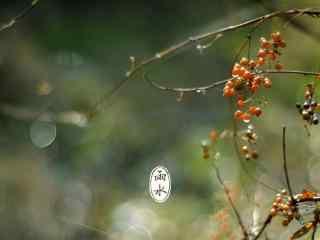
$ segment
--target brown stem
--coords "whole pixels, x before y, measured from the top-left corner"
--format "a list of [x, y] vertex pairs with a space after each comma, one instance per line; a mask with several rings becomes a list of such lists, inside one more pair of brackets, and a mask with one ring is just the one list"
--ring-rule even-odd
[[243, 234], [243, 239], [249, 240], [249, 235], [245, 227], [242, 219], [240, 215], [240, 214], [236, 208], [236, 207], [230, 195], [229, 189], [227, 187], [224, 183], [221, 177], [219, 170], [216, 166], [214, 166], [215, 172], [216, 170], [216, 175], [219, 182], [222, 186], [227, 197], [229, 203], [232, 209], [236, 216], [238, 223], [239, 224]]
[[295, 197], [294, 199], [292, 188], [290, 182], [288, 170], [287, 166], [287, 162], [286, 145], [286, 128], [287, 127], [283, 126], [282, 142], [283, 158], [283, 166], [286, 182], [289, 193], [290, 196], [293, 203], [295, 204]]
[[264, 222], [262, 226], [257, 235], [254, 235], [256, 236], [252, 239], [254, 240], [258, 240], [261, 236], [265, 230], [267, 226], [271, 223], [272, 218], [273, 217], [269, 214], [265, 221]]

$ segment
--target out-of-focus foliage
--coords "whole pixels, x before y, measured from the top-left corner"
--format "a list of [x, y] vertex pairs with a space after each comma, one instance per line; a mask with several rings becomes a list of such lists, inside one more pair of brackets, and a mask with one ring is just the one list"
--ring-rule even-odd
[[[258, 1], [82, 1], [41, 0], [40, 4], [25, 18], [13, 28], [0, 34], [0, 199], [0, 239], [124, 239], [209, 239], [222, 228], [219, 224], [219, 212], [227, 206], [221, 187], [217, 183], [209, 161], [202, 160], [200, 143], [214, 127], [220, 131], [231, 126], [231, 114], [219, 88], [203, 94], [185, 96], [181, 102], [176, 101], [177, 96], [159, 91], [142, 80], [141, 75], [131, 80], [109, 101], [101, 103], [94, 118], [87, 119], [86, 114], [95, 110], [95, 103], [107, 92], [113, 89], [127, 71], [129, 56], [135, 56], [138, 61], [151, 56], [159, 50], [197, 34], [234, 24], [266, 13], [265, 7]], [[295, 101], [300, 100], [307, 77], [277, 76], [262, 122], [258, 125], [263, 144], [261, 169], [253, 173], [276, 188], [281, 186], [281, 151], [280, 142], [281, 124], [287, 124], [289, 131], [289, 165], [294, 187], [297, 191], [306, 186], [317, 188], [319, 163], [318, 156], [319, 129], [314, 128], [312, 137], [308, 139], [294, 107]], [[240, 30], [226, 35], [202, 54], [193, 47], [147, 69], [151, 79], [170, 87], [185, 87], [203, 85], [228, 77], [234, 54], [247, 34], [247, 30]], [[234, 187], [241, 214], [249, 216], [253, 212], [260, 221], [273, 198], [273, 194], [247, 180], [248, 187], [237, 184], [242, 177], [230, 138], [216, 149], [222, 153], [218, 164], [221, 168], [224, 180]], [[291, 69], [319, 70], [319, 42], [289, 25], [282, 33], [288, 43], [282, 62]], [[165, 204], [155, 204], [148, 194], [149, 175], [153, 167], [160, 164], [166, 166], [170, 171], [173, 183], [171, 196]], [[0, 21], [5, 22], [28, 3], [24, 1], [0, 1]], [[274, 1], [274, 8], [312, 7], [319, 2], [315, 0]], [[266, 35], [282, 26], [283, 22], [275, 20], [262, 26], [254, 36]], [[319, 33], [320, 20], [303, 18], [303, 22]], [[228, 219], [230, 226], [237, 226], [231, 211]], [[251, 196], [248, 204], [247, 195]]]

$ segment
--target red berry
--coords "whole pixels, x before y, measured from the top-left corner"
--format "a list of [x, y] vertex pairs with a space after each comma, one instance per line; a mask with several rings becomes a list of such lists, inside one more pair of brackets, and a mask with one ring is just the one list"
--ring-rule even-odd
[[230, 81], [227, 81], [226, 86], [227, 87], [231, 88], [234, 87], [234, 84], [232, 80], [228, 80]]
[[243, 66], [248, 65], [249, 61], [247, 58], [243, 57], [242, 57], [240, 61], [240, 65], [245, 65]]
[[263, 49], [259, 49], [258, 54], [257, 53], [258, 57], [260, 57], [264, 58], [267, 54], [266, 50]]
[[231, 97], [235, 95], [235, 91], [234, 88], [230, 87], [226, 87], [228, 86], [224, 87], [224, 90], [223, 95], [226, 97]]
[[265, 88], [269, 88], [273, 85], [272, 84], [271, 80], [267, 77], [265, 77], [263, 81], [263, 84]]
[[253, 84], [260, 85], [261, 84], [261, 80], [264, 78], [258, 75], [256, 75], [253, 79]]
[[286, 42], [282, 40], [278, 43], [278, 46], [281, 48], [285, 48], [286, 46]]
[[276, 60], [277, 56], [276, 52], [275, 52], [272, 50], [271, 49], [268, 53], [269, 58], [272, 60]]
[[243, 78], [247, 80], [252, 80], [254, 76], [253, 73], [249, 72], [251, 71], [246, 70], [243, 74]]
[[259, 85], [257, 84], [252, 84], [252, 86], [250, 88], [251, 92], [256, 93], [258, 91], [259, 87]]
[[250, 106], [248, 110], [251, 115], [255, 115], [256, 107], [254, 106]]
[[275, 42], [280, 42], [281, 40], [281, 36], [280, 32], [275, 32], [271, 34], [272, 40]]
[[236, 65], [235, 65], [232, 70], [232, 76], [236, 76], [239, 75], [240, 71], [240, 66]]
[[237, 104], [238, 108], [243, 108], [245, 104], [244, 100], [240, 99], [237, 101]]
[[255, 112], [255, 114], [258, 118], [262, 113], [262, 111], [260, 107], [256, 107]]
[[283, 68], [283, 64], [279, 63], [278, 62], [275, 66], [275, 69], [279, 71], [281, 71]]
[[246, 69], [243, 67], [242, 66], [239, 70], [239, 74], [237, 74], [241, 77], [243, 77], [244, 72], [245, 74]]
[[257, 65], [259, 65], [260, 66], [265, 64], [265, 59], [263, 57], [259, 57], [257, 61]]
[[261, 37], [260, 40], [260, 46], [263, 48], [271, 48], [272, 44], [263, 37]]
[[238, 110], [234, 113], [234, 117], [238, 120], [240, 120], [241, 119], [243, 114], [244, 114], [242, 111]]
[[249, 123], [251, 119], [251, 118], [250, 114], [246, 113], [243, 113], [240, 118], [242, 118], [240, 119], [246, 123]]
[[251, 68], [257, 67], [256, 66], [256, 62], [254, 60], [250, 60], [248, 64]]

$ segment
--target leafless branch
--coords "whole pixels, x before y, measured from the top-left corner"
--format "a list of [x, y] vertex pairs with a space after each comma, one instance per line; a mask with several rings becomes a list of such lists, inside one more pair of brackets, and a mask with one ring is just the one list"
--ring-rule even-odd
[[[161, 85], [155, 82], [150, 80], [146, 74], [143, 74], [143, 78], [152, 86], [158, 89], [163, 91], [176, 92], [180, 93], [183, 92], [191, 92], [195, 93], [203, 91], [205, 91], [221, 86], [223, 86], [227, 81], [235, 79], [234, 78], [230, 78], [215, 82], [212, 83], [208, 85], [198, 87], [188, 88], [172, 88], [164, 86]], [[284, 70], [280, 71], [274, 70], [262, 70], [264, 71], [260, 71], [256, 74], [291, 74], [307, 76], [318, 76], [320, 72], [313, 72], [294, 70]]]
[[294, 199], [292, 188], [290, 183], [288, 170], [287, 166], [287, 162], [286, 145], [286, 128], [287, 127], [283, 126], [282, 141], [283, 160], [283, 166], [286, 182], [289, 193], [290, 196], [292, 201], [295, 202], [295, 197]]
[[14, 17], [10, 19], [7, 23], [2, 24], [0, 27], [0, 32], [2, 32], [11, 28], [20, 20], [26, 16], [40, 1], [41, 0], [33, 0], [30, 5], [26, 7], [19, 13]]
[[230, 195], [229, 189], [227, 187], [224, 183], [221, 177], [219, 169], [215, 166], [214, 167], [216, 174], [217, 178], [219, 182], [223, 188], [226, 195], [229, 203], [232, 209], [235, 214], [239, 225], [240, 225], [243, 235], [243, 239], [249, 239], [249, 235], [244, 224], [239, 212], [238, 211]]

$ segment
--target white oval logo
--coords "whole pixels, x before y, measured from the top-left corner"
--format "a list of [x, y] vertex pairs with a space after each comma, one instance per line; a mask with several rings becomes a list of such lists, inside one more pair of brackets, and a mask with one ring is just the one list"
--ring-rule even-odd
[[171, 181], [170, 174], [167, 168], [166, 168], [162, 166], [156, 166], [152, 171], [150, 175], [149, 186], [149, 192], [151, 197], [153, 198], [155, 202], [161, 203], [165, 202], [169, 198], [171, 191]]

